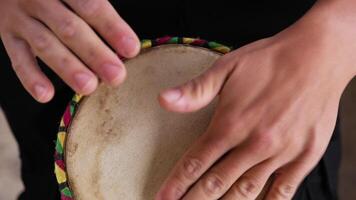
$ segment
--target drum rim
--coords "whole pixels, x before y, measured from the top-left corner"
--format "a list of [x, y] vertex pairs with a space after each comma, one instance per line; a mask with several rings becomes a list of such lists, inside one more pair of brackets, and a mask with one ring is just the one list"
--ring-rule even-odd
[[[54, 160], [55, 160], [54, 170], [59, 188], [61, 200], [74, 200], [73, 192], [70, 187], [67, 175], [65, 164], [65, 144], [70, 125], [77, 111], [78, 106], [84, 98], [83, 95], [75, 94], [67, 106], [63, 115], [61, 119], [56, 141], [55, 150]], [[141, 50], [164, 45], [175, 44], [179, 44], [196, 47], [200, 47], [208, 49], [223, 54], [230, 52], [232, 48], [216, 42], [204, 40], [199, 38], [177, 37], [172, 37], [168, 36], [160, 38], [153, 40], [141, 40]]]

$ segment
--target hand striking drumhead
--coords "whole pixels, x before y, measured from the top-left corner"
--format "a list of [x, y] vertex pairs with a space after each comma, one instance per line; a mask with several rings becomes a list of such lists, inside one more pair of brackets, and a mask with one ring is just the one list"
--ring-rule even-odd
[[118, 88], [111, 88], [105, 85], [101, 85], [96, 92], [82, 101], [68, 131], [68, 136], [65, 147], [66, 168], [70, 187], [76, 200], [112, 200], [116, 199], [135, 200], [152, 200], [159, 187], [175, 163], [193, 141], [206, 130], [213, 112], [214, 104], [210, 105], [198, 112], [187, 114], [179, 114], [167, 112], [160, 107], [157, 98], [159, 91], [185, 82], [200, 74], [214, 63], [221, 54], [203, 48], [181, 45], [164, 45], [146, 50], [137, 57], [126, 62], [128, 76], [125, 82]]

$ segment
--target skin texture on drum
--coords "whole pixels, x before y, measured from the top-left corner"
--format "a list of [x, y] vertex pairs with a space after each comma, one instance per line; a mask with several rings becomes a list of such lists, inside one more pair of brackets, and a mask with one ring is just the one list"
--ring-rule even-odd
[[179, 114], [167, 112], [160, 107], [156, 97], [162, 89], [183, 83], [197, 76], [207, 69], [219, 58], [220, 54], [206, 49], [181, 45], [165, 45], [143, 51], [139, 56], [126, 62], [128, 73], [128, 79], [118, 88], [112, 88], [102, 84], [97, 91], [83, 100], [69, 130], [66, 146], [66, 165], [70, 187], [73, 191], [75, 200], [108, 199], [145, 200], [152, 199], [175, 163], [194, 140], [206, 130], [214, 109], [214, 102], [202, 110], [191, 114]]

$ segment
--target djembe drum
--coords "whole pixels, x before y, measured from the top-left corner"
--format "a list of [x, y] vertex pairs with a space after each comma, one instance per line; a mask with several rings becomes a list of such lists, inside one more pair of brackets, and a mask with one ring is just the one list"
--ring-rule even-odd
[[114, 88], [101, 84], [93, 94], [84, 98], [75, 94], [62, 119], [56, 145], [55, 170], [61, 193], [62, 200], [122, 200], [153, 200], [155, 194], [175, 163], [194, 140], [206, 130], [214, 109], [214, 102], [198, 112], [187, 114], [178, 114], [165, 111], [159, 105], [157, 98], [159, 92], [163, 89], [181, 84], [197, 76], [208, 68], [224, 53], [229, 52], [230, 48], [214, 42], [209, 42], [199, 39], [166, 37], [156, 40], [146, 40], [142, 42], [142, 51], [137, 57], [125, 61], [128, 73], [126, 81], [119, 88]]

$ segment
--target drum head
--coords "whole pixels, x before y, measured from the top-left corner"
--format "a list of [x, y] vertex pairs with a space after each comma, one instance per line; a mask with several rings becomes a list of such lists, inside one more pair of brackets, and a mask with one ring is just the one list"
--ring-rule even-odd
[[135, 200], [152, 200], [163, 181], [176, 162], [193, 141], [206, 130], [214, 110], [214, 103], [197, 112], [188, 114], [179, 114], [168, 112], [160, 107], [157, 99], [159, 92], [163, 89], [181, 84], [199, 75], [213, 64], [222, 54], [203, 48], [174, 44], [151, 48], [143, 51], [138, 56], [125, 62], [128, 72], [128, 76], [125, 82], [118, 88], [111, 88], [105, 85], [100, 85], [97, 91], [81, 102], [68, 130], [68, 134], [64, 150], [68, 182], [76, 200], [112, 200], [116, 199]]

